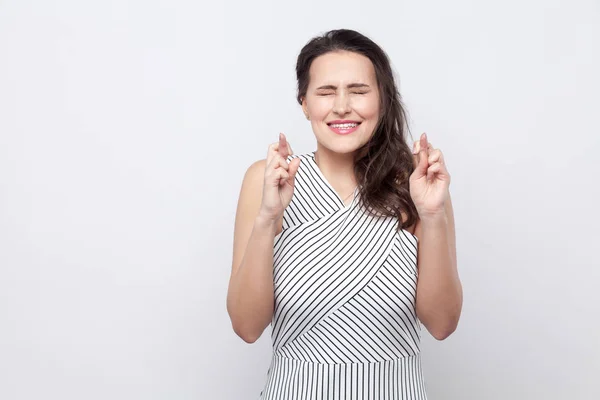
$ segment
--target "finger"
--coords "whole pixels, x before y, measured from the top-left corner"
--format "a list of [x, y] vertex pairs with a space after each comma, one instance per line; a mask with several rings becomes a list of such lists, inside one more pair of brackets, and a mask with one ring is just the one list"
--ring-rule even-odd
[[428, 152], [428, 145], [426, 133], [423, 133], [420, 138], [418, 146], [418, 166], [424, 174], [426, 172], [428, 165], [429, 167], [428, 160], [429, 155]]
[[420, 145], [419, 141], [415, 141], [413, 144], [412, 150], [412, 154], [415, 155], [417, 155], [418, 154], [420, 149]]
[[271, 165], [270, 164], [275, 154], [277, 154], [278, 146], [278, 142], [274, 143], [271, 143], [268, 147], [266, 161], [267, 159], [267, 165]]
[[285, 184], [288, 179], [289, 179], [290, 175], [288, 172], [281, 168], [277, 168], [275, 171], [279, 180], [278, 182], [279, 186], [281, 186]]
[[412, 149], [413, 157], [413, 164], [415, 169], [419, 167], [421, 157], [420, 156], [420, 141], [418, 140], [413, 143], [413, 151]]
[[419, 139], [413, 143], [413, 154], [418, 154], [423, 146], [423, 140], [424, 138], [426, 145], [426, 149], [430, 150], [434, 149], [432, 143], [428, 142], [426, 135], [426, 133], [423, 133]]
[[434, 150], [430, 150], [430, 154], [428, 160], [428, 161], [430, 165], [436, 162], [440, 162], [441, 163], [443, 162], [443, 158], [442, 153], [439, 149], [432, 149]]
[[275, 152], [272, 157], [270, 162], [267, 165], [267, 169], [272, 170], [279, 168], [283, 168], [287, 171], [289, 169], [289, 165], [287, 161], [276, 152]]
[[427, 178], [428, 180], [432, 180], [434, 178], [435, 174], [439, 173], [441, 170], [442, 165], [440, 163], [436, 163], [432, 165], [427, 169]]
[[428, 143], [427, 134], [425, 133], [423, 133], [420, 138], [419, 144], [420, 146], [420, 151], [419, 153], [420, 155], [425, 154], [426, 158], [428, 155], [429, 148]]
[[280, 155], [284, 158], [287, 158], [289, 149], [288, 150], [288, 145], [284, 134], [280, 132], [279, 137], [279, 142], [278, 151]]
[[[281, 137], [280, 136], [280, 141], [272, 143], [268, 146], [267, 158], [267, 165], [269, 165], [275, 155], [277, 155], [281, 156], [282, 151], [281, 153], [280, 149], [283, 147], [280, 145], [281, 141]], [[287, 142], [283, 148], [291, 149], [291, 148]], [[287, 154], [282, 158], [286, 159], [288, 155]], [[282, 152], [285, 153], [285, 150]]]
[[431, 143], [429, 141], [428, 144], [428, 154], [431, 155], [431, 154], [435, 149]]

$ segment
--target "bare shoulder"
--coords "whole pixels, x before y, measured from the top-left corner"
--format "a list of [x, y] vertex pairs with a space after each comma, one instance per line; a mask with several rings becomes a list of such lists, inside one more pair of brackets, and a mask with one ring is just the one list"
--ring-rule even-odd
[[249, 189], [256, 188], [257, 185], [262, 191], [262, 187], [264, 178], [264, 174], [266, 166], [266, 159], [261, 159], [254, 162], [247, 168], [242, 185], [242, 190], [251, 186]]
[[249, 166], [245, 172], [240, 189], [235, 218], [233, 241], [233, 249], [232, 272], [235, 272], [240, 264], [253, 228], [254, 221], [259, 211], [262, 198], [262, 192], [264, 177], [264, 173], [266, 166], [266, 159], [262, 159], [254, 162]]
[[243, 219], [254, 219], [258, 213], [262, 198], [262, 191], [264, 183], [264, 176], [266, 165], [266, 159], [262, 159], [252, 163], [247, 169], [243, 178], [237, 206], [237, 216]]
[[264, 182], [264, 177], [266, 165], [266, 159], [262, 159], [254, 162], [248, 167], [245, 173], [240, 190], [237, 208], [237, 216], [238, 216], [244, 219], [254, 219], [258, 213], [262, 198], [262, 193]]

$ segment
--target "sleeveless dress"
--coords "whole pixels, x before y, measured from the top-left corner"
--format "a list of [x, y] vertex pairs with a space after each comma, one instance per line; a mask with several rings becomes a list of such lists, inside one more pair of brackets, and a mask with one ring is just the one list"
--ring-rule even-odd
[[265, 384], [259, 398], [263, 400], [346, 399], [359, 400], [426, 399], [420, 354], [421, 327], [415, 312], [415, 299], [417, 276], [417, 237], [405, 230], [396, 231], [397, 218], [371, 216], [358, 206], [357, 189], [351, 204], [346, 205], [323, 175], [314, 159], [314, 152], [287, 156], [287, 162], [299, 156], [301, 161], [296, 177], [293, 199], [283, 215], [283, 230], [274, 238], [274, 284], [275, 308], [271, 324], [273, 353]]

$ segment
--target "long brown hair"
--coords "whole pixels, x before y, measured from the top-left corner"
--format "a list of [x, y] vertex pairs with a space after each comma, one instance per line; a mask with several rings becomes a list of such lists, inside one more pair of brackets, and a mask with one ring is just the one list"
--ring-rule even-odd
[[[370, 59], [374, 67], [380, 94], [380, 116], [371, 139], [355, 152], [354, 170], [360, 192], [359, 198], [366, 211], [373, 215], [393, 216], [398, 218], [398, 229], [411, 226], [417, 222], [418, 214], [409, 192], [409, 178], [414, 169], [412, 152], [407, 143], [405, 135], [409, 132], [405, 109], [402, 103], [388, 56], [376, 43], [357, 31], [345, 29], [337, 29], [313, 38], [303, 47], [297, 59], [296, 70], [298, 87], [297, 100], [302, 105], [302, 98], [306, 95], [309, 82], [309, 69], [314, 59], [321, 55], [335, 51], [349, 51], [363, 55]], [[406, 214], [406, 221], [403, 222], [402, 213]]]

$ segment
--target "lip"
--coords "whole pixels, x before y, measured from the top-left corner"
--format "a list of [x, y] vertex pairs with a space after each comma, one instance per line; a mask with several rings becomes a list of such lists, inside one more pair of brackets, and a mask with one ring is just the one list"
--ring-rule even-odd
[[[332, 131], [337, 134], [342, 135], [347, 135], [357, 130], [360, 125], [361, 121], [345, 120], [336, 120], [334, 121], [328, 122], [327, 124]], [[335, 128], [330, 125], [335, 124], [343, 124], [345, 123], [355, 123], [358, 125], [353, 128], [344, 129], [340, 128]]]
[[335, 124], [351, 123], [355, 123], [359, 124], [361, 123], [360, 121], [350, 120], [335, 120], [327, 123], [328, 125]]

